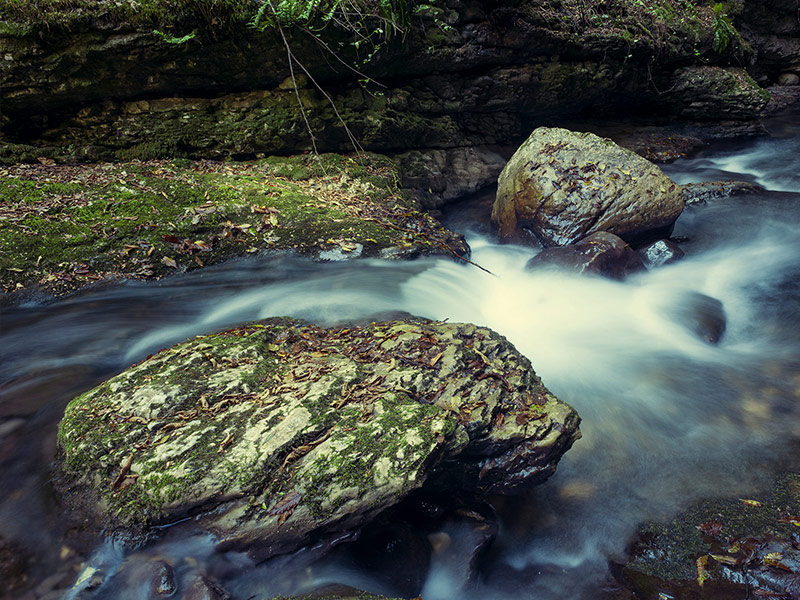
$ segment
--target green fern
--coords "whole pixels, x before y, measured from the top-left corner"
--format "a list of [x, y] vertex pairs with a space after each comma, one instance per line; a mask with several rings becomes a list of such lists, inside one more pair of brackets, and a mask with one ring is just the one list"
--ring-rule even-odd
[[727, 48], [730, 43], [736, 36], [736, 31], [730, 19], [724, 11], [722, 2], [714, 5], [713, 30], [713, 49], [716, 53], [720, 54]]
[[169, 44], [178, 45], [183, 44], [195, 38], [196, 32], [194, 31], [181, 37], [177, 37], [169, 33], [164, 32], [157, 30], [153, 30], [153, 34], [157, 36], [163, 41]]

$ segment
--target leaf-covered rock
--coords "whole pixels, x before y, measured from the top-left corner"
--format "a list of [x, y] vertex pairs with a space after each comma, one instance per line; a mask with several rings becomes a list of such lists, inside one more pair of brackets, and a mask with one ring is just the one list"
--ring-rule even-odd
[[661, 595], [681, 600], [700, 598], [731, 599], [746, 598], [800, 598], [800, 475], [788, 474], [777, 482], [769, 494], [748, 498], [733, 498], [704, 501], [687, 510], [668, 523], [650, 523], [641, 528], [626, 565], [617, 565], [617, 578], [642, 598], [655, 598]]
[[353, 530], [425, 483], [446, 488], [506, 494], [548, 478], [559, 459], [578, 436], [578, 417], [572, 409], [552, 396], [532, 371], [530, 363], [508, 341], [489, 330], [471, 325], [420, 321], [399, 321], [326, 329], [287, 319], [272, 320], [194, 339], [157, 354], [70, 402], [60, 428], [57, 486], [68, 509], [86, 517], [96, 528], [137, 533], [194, 515], [201, 528], [214, 532], [227, 547], [247, 548], [260, 557], [295, 550], [316, 535]]
[[316, 156], [274, 157], [250, 162], [156, 161], [90, 165], [21, 165], [0, 169], [0, 287], [5, 291], [41, 289], [57, 295], [103, 279], [129, 278], [152, 279], [209, 265], [234, 257], [273, 252], [290, 252], [326, 261], [360, 257], [409, 258], [427, 254], [463, 255], [469, 252], [463, 237], [446, 230], [397, 187], [397, 171], [392, 161], [378, 155], [345, 156], [328, 154]]
[[579, 133], [557, 128], [537, 128], [514, 154], [498, 178], [497, 196], [492, 213], [492, 221], [498, 228], [501, 239], [527, 239], [531, 232], [544, 246], [567, 245], [600, 230], [612, 233], [628, 241], [653, 231], [670, 227], [681, 213], [684, 203], [680, 188], [650, 162], [613, 142], [590, 133]]

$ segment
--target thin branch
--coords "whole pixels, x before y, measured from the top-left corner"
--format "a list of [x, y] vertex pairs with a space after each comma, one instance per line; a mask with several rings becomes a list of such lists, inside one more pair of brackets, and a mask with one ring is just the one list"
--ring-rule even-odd
[[385, 89], [387, 86], [373, 79], [346, 62], [334, 51], [330, 47], [325, 41], [316, 36], [306, 28], [301, 29], [318, 43], [329, 53], [333, 56], [343, 65], [350, 70], [364, 79]]
[[282, 27], [273, 3], [269, 0], [269, 5], [275, 17], [277, 27], [287, 52], [287, 57], [289, 65], [290, 73], [301, 114], [310, 136], [314, 155], [319, 154], [316, 144], [314, 132], [311, 127], [300, 96], [297, 82], [295, 76], [293, 64], [294, 57], [289, 44]]
[[305, 66], [293, 53], [283, 30], [281, 26], [277, 12], [271, 0], [268, 0], [269, 5], [276, 19], [276, 23], [287, 51], [290, 69], [295, 90], [304, 120], [308, 128], [310, 133], [315, 154], [318, 154], [314, 136], [309, 124], [300, 98], [297, 84], [294, 75], [292, 63], [295, 62], [319, 91], [323, 94], [330, 104], [336, 116], [342, 125], [348, 137], [356, 152], [359, 156], [364, 153], [364, 149], [352, 133], [339, 112], [337, 107], [331, 96], [324, 90], [314, 78]]

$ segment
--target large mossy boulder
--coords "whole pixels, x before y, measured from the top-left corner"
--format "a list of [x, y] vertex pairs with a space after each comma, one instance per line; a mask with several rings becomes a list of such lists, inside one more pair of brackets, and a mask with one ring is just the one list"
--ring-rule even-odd
[[487, 329], [471, 325], [411, 320], [326, 329], [288, 319], [272, 319], [225, 332], [196, 338], [151, 357], [70, 402], [60, 427], [56, 484], [68, 512], [81, 516], [98, 529], [138, 534], [194, 515], [200, 529], [213, 532], [226, 547], [249, 549], [257, 558], [292, 551], [317, 536], [355, 529], [424, 484], [439, 489], [510, 493], [548, 478], [559, 459], [579, 435], [577, 413], [547, 392], [527, 361], [507, 340]]
[[568, 245], [598, 231], [606, 231], [629, 241], [669, 228], [681, 213], [684, 203], [680, 188], [650, 162], [613, 142], [590, 133], [580, 133], [558, 128], [537, 128], [514, 154], [499, 177], [497, 195], [492, 214], [492, 220], [502, 240], [529, 241], [532, 235], [544, 246]]

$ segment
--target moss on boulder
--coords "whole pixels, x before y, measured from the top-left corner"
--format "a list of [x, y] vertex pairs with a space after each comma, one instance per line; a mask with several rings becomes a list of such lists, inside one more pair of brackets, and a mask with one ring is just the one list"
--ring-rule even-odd
[[141, 532], [194, 515], [199, 526], [214, 533], [225, 547], [244, 548], [261, 557], [292, 551], [318, 535], [352, 530], [426, 483], [474, 492], [510, 493], [543, 480], [554, 472], [557, 461], [579, 435], [576, 412], [550, 394], [522, 356], [501, 336], [477, 326], [413, 320], [326, 329], [287, 319], [272, 319], [222, 333], [199, 337], [163, 351], [71, 401], [60, 426], [57, 486], [69, 511], [110, 532]]
[[673, 75], [672, 86], [664, 96], [674, 112], [686, 118], [702, 120], [743, 119], [753, 119], [762, 112], [770, 101], [770, 93], [758, 86], [743, 68], [724, 68], [712, 66], [694, 66], [677, 69]]
[[320, 259], [339, 259], [362, 256], [407, 258], [423, 254], [465, 254], [468, 250], [461, 237], [446, 230], [398, 189], [395, 165], [379, 155], [357, 157], [321, 156], [275, 157], [253, 162], [196, 162], [181, 160], [89, 165], [22, 165], [0, 169], [0, 281], [5, 292], [37, 288], [57, 295], [100, 280], [118, 278], [157, 278], [235, 257], [286, 250]]

